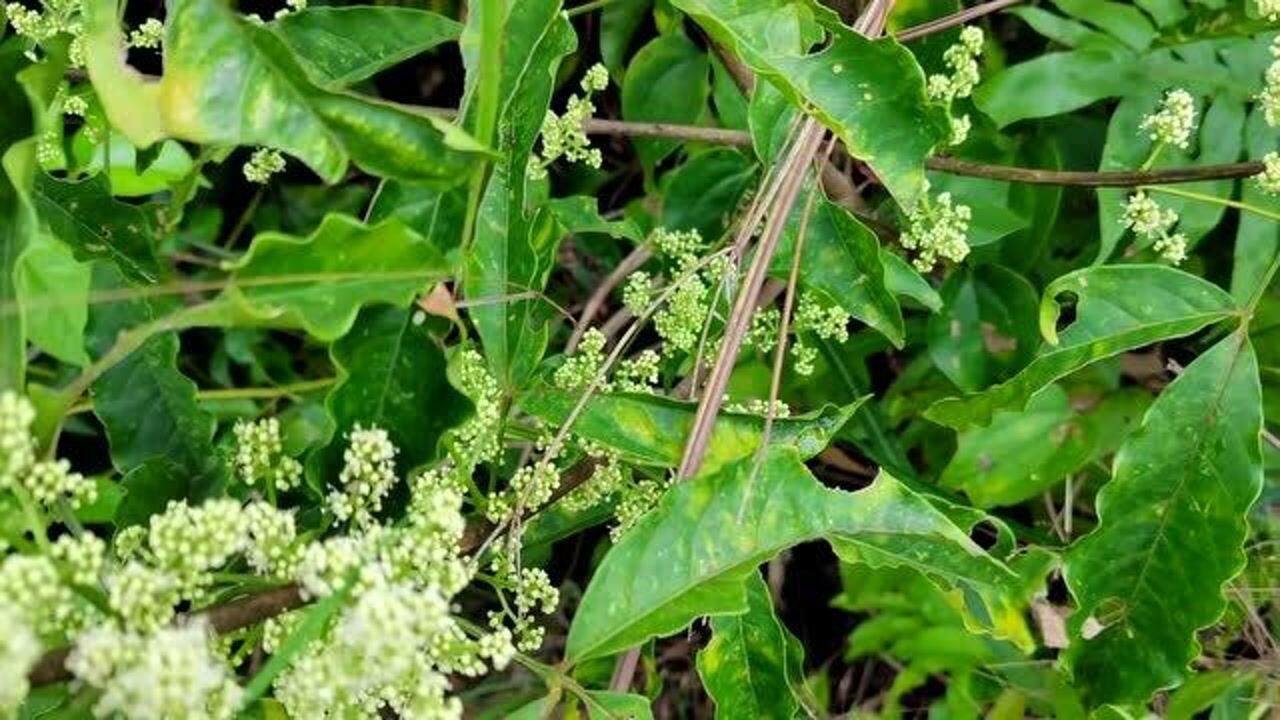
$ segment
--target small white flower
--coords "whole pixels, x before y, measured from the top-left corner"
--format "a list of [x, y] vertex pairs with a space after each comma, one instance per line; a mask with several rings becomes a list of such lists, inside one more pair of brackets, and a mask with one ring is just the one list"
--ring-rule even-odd
[[1140, 129], [1146, 132], [1152, 141], [1172, 145], [1182, 149], [1186, 149], [1197, 122], [1194, 98], [1183, 89], [1175, 89], [1166, 93], [1160, 108], [1155, 113], [1145, 116], [1140, 124]]
[[1259, 189], [1270, 195], [1280, 194], [1280, 153], [1273, 151], [1266, 154], [1263, 158], [1264, 170], [1254, 177]]
[[272, 176], [284, 170], [285, 166], [285, 160], [279, 151], [271, 148], [258, 148], [251, 156], [250, 160], [245, 163], [243, 170], [245, 178], [251, 182], [261, 184], [267, 183]]

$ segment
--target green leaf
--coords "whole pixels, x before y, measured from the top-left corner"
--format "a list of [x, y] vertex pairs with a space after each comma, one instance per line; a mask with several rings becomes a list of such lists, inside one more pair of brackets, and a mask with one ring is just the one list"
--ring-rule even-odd
[[1094, 703], [1145, 702], [1154, 691], [1176, 685], [1186, 676], [1188, 663], [1199, 654], [1195, 633], [1217, 621], [1224, 609], [1223, 586], [1245, 567], [1242, 545], [1249, 531], [1245, 517], [1260, 492], [1262, 481], [1260, 388], [1256, 358], [1244, 330], [1228, 335], [1194, 361], [1160, 395], [1137, 430], [1116, 455], [1113, 478], [1097, 496], [1098, 528], [1075, 544], [1067, 555], [1065, 574], [1078, 606], [1069, 623], [1072, 639], [1065, 659], [1077, 682]]
[[33, 142], [27, 140], [34, 132], [33, 117], [17, 73], [28, 63], [24, 55], [24, 42], [17, 38], [12, 38], [0, 46], [0, 97], [4, 97], [0, 120], [0, 229], [0, 390], [21, 390], [25, 385], [26, 349], [26, 331], [23, 315], [18, 304], [19, 294], [16, 275], [19, 259], [36, 229], [36, 220], [30, 204], [29, 193], [35, 171]]
[[[815, 202], [807, 224], [798, 282], [807, 290], [817, 293], [826, 304], [836, 304], [854, 317], [881, 332], [898, 348], [905, 342], [905, 329], [900, 306], [885, 286], [885, 275], [878, 238], [847, 211], [831, 202], [822, 199]], [[806, 202], [801, 201], [796, 204], [779, 240], [779, 246], [769, 269], [770, 274], [784, 281], [789, 277]]]
[[[660, 467], [674, 467], [679, 464], [696, 413], [696, 404], [653, 395], [614, 393], [599, 393], [589, 398], [572, 428], [575, 434], [606, 446], [631, 462]], [[866, 398], [844, 407], [828, 405], [821, 410], [805, 415], [775, 419], [769, 443], [792, 446], [806, 459], [822, 451]], [[724, 412], [714, 426], [702, 468], [707, 473], [755, 454], [763, 435], [764, 419], [758, 416]], [[579, 394], [541, 385], [530, 392], [522, 401], [522, 408], [554, 426], [564, 423], [579, 400]]]
[[[930, 406], [924, 415], [931, 420], [958, 429], [987, 424], [997, 410], [1021, 410], [1033, 394], [1042, 387], [1100, 359], [1165, 339], [1184, 336], [1238, 313], [1230, 296], [1215, 286], [1195, 276], [1167, 267], [1150, 265], [1100, 266], [1073, 272], [1058, 278], [1046, 288], [1041, 302], [1040, 317], [1041, 332], [1049, 342], [1027, 366], [1010, 380], [975, 394], [942, 400]], [[1054, 328], [1060, 311], [1058, 297], [1069, 292], [1076, 297], [1076, 320], [1061, 334]]]
[[[927, 101], [923, 73], [909, 51], [891, 39], [872, 41], [831, 20], [825, 9], [819, 10], [810, 5], [779, 0], [744, 2], [737, 0], [673, 0], [673, 4], [699, 22], [716, 40], [737, 54], [749, 66], [830, 128], [843, 142], [852, 155], [868, 163], [899, 203], [910, 207], [921, 191], [925, 177], [923, 163], [937, 145], [950, 137], [950, 123], [945, 108]], [[830, 43], [819, 52], [807, 54], [817, 40], [816, 23], [824, 19], [831, 34]]]
[[615, 238], [625, 238], [638, 243], [644, 239], [640, 229], [632, 219], [606, 220], [601, 216], [596, 198], [583, 195], [577, 195], [563, 198], [555, 198], [548, 201], [548, 208], [566, 234], [600, 233]]
[[601, 12], [599, 40], [601, 57], [612, 77], [621, 85], [625, 80], [625, 57], [635, 34], [642, 24], [652, 4], [647, 0], [628, 0], [624, 2], [613, 2], [606, 5]]
[[790, 676], [798, 659], [789, 658], [787, 653], [795, 651], [789, 633], [774, 613], [768, 587], [758, 573], [748, 575], [746, 582], [747, 611], [741, 614], [716, 616], [711, 619], [712, 639], [697, 655], [697, 670], [707, 692], [715, 702], [717, 720], [734, 720], [738, 718], [792, 718], [800, 708], [791, 686], [804, 678]]
[[332, 340], [348, 332], [362, 304], [380, 302], [404, 305], [433, 280], [443, 279], [447, 269], [439, 251], [395, 219], [370, 227], [346, 216], [330, 214], [310, 236], [301, 238], [275, 232], [262, 233], [255, 237], [247, 253], [232, 267], [232, 284], [226, 292], [252, 316], [298, 326], [320, 340]]
[[484, 301], [469, 311], [485, 350], [486, 357], [499, 381], [510, 388], [526, 383], [544, 354], [549, 340], [551, 309], [542, 299], [506, 299], [510, 296], [543, 291], [561, 238], [558, 224], [546, 207], [529, 208], [526, 199], [527, 164], [547, 110], [560, 61], [576, 48], [576, 35], [556, 0], [532, 0], [513, 4], [507, 19], [500, 96], [505, 99], [499, 118], [499, 136], [506, 161], [494, 169], [477, 211], [475, 235], [463, 261], [463, 286], [468, 299]]
[[1143, 50], [1150, 46], [1157, 34], [1150, 20], [1137, 7], [1108, 0], [1054, 0], [1054, 5], [1064, 12], [1077, 18], [1091, 23], [1135, 50]]
[[944, 303], [941, 296], [917, 270], [901, 257], [889, 250], [881, 248], [880, 257], [885, 275], [884, 280], [886, 289], [895, 295], [908, 297], [918, 302], [931, 311], [936, 312], [942, 308]]
[[585, 702], [590, 720], [653, 720], [650, 700], [644, 696], [628, 693], [605, 691], [587, 691], [588, 700]]
[[[147, 496], [201, 500], [220, 488], [227, 472], [224, 461], [212, 443], [217, 421], [196, 403], [196, 385], [179, 371], [176, 365], [180, 342], [176, 332], [157, 334], [100, 376], [92, 386], [94, 412], [106, 430], [113, 466], [125, 476], [126, 499], [121, 511], [139, 499], [131, 488], [138, 484], [163, 488], [162, 492], [145, 491]], [[153, 320], [162, 314], [164, 309], [143, 297], [92, 306], [87, 336], [91, 356], [100, 357], [112, 346], [120, 332]], [[123, 290], [131, 287], [114, 266], [98, 262], [94, 268], [94, 290]], [[134, 474], [141, 472], [145, 482]]]
[[738, 207], [740, 200], [756, 176], [757, 165], [737, 150], [730, 148], [717, 148], [693, 156], [686, 162], [662, 177], [662, 207], [661, 224], [668, 229], [681, 230], [697, 230], [704, 239], [712, 240], [720, 237], [725, 229], [726, 221]]
[[445, 358], [423, 323], [413, 321], [418, 312], [400, 307], [381, 305], [363, 309], [349, 333], [333, 344], [330, 352], [341, 379], [326, 396], [325, 405], [335, 430], [328, 446], [312, 456], [314, 478], [336, 478], [341, 467], [348, 434], [357, 425], [382, 427], [399, 450], [396, 459], [401, 475], [436, 458], [440, 435], [463, 419], [470, 403], [447, 382]]
[[43, 233], [36, 235], [20, 257], [17, 272], [18, 299], [28, 328], [28, 340], [61, 361], [83, 366], [90, 362], [84, 347], [84, 332], [88, 317], [88, 307], [92, 273], [90, 265], [77, 262], [69, 249]]
[[929, 354], [936, 367], [961, 390], [973, 392], [1009, 376], [1027, 364], [1039, 344], [1037, 328], [1035, 289], [1021, 276], [997, 265], [983, 265], [953, 273], [940, 290], [946, 306], [928, 320], [927, 333]]
[[[897, 556], [897, 561], [930, 568], [952, 582], [1005, 582], [1016, 576], [1004, 565], [987, 555], [944, 515], [883, 471], [869, 488], [853, 493], [825, 488], [808, 472], [796, 448], [773, 444], [762, 459], [752, 455], [676, 485], [668, 491], [656, 508], [633, 528], [605, 556], [585, 592], [569, 632], [565, 656], [574, 663], [615, 653], [652, 637], [673, 634], [697, 617], [744, 613], [748, 608], [744, 580], [764, 561], [791, 545], [819, 538], [858, 543], [875, 562], [889, 562], [896, 551], [895, 538], [902, 540], [911, 554]], [[982, 578], [969, 578], [975, 569], [982, 573]]]
[[[1233, 162], [1239, 158], [1242, 147], [1246, 115], [1243, 103], [1225, 98], [1213, 102], [1204, 110], [1198, 133], [1198, 152], [1191, 153], [1168, 147], [1164, 147], [1153, 168], [1190, 167]], [[1123, 98], [1112, 115], [1099, 169], [1103, 171], [1129, 169], [1143, 165], [1153, 145], [1148, 136], [1139, 126], [1143, 117], [1159, 108], [1161, 93], [1157, 90]], [[1177, 213], [1180, 219], [1175, 231], [1185, 234], [1193, 246], [1218, 225], [1227, 210], [1223, 205], [1160, 194], [1156, 199], [1160, 205]], [[1096, 263], [1107, 261], [1126, 232], [1120, 221], [1127, 189], [1098, 189], [1100, 246]], [[1235, 182], [1229, 179], [1180, 185], [1181, 189], [1223, 199], [1230, 198]]]
[[[1231, 279], [1231, 294], [1240, 303], [1248, 302], [1260, 289], [1268, 266], [1280, 248], [1280, 226], [1275, 221], [1245, 212], [1240, 212], [1236, 232]], [[1261, 108], [1255, 108], [1250, 114], [1246, 127], [1247, 157], [1261, 157], [1276, 147], [1280, 133], [1268, 126]], [[1280, 197], [1264, 193], [1254, 182], [1242, 182], [1240, 201], [1274, 212], [1280, 212]]]
[[1066, 392], [1056, 385], [1049, 385], [1034, 395], [1024, 411], [997, 413], [988, 427], [974, 429], [961, 434], [957, 451], [943, 472], [939, 482], [943, 487], [961, 489], [979, 507], [1008, 506], [1035, 497], [1093, 460], [1114, 451], [1140, 419], [1150, 399], [1143, 390], [1122, 391], [1107, 395], [1087, 414], [1075, 411]]
[[382, 6], [353, 6], [349, 7], [311, 7], [287, 14], [268, 25], [293, 52], [294, 57], [317, 85], [335, 88], [349, 86], [442, 43], [457, 39], [462, 28], [460, 23], [435, 13], [408, 7]]
[[[622, 93], [622, 115], [627, 121], [682, 124], [695, 124], [704, 114], [710, 89], [708, 77], [710, 67], [706, 52], [693, 43], [681, 32], [656, 37], [638, 51], [628, 67]], [[643, 165], [650, 169], [679, 146], [678, 141], [634, 138], [632, 142]]]
[[154, 214], [136, 205], [119, 202], [113, 198], [106, 178], [101, 174], [79, 182], [59, 181], [42, 173], [37, 176], [33, 197], [37, 212], [52, 234], [68, 246], [79, 261], [106, 259], [112, 261], [132, 282], [155, 283], [164, 274], [155, 253], [158, 235]]
[[[268, 27], [256, 25], [235, 13], [225, 0], [177, 0], [168, 7], [164, 75], [159, 82], [143, 79], [124, 63], [115, 0], [86, 0], [84, 7], [86, 66], [109, 119], [140, 148], [167, 137], [206, 144], [271, 146], [298, 158], [329, 184], [343, 179], [350, 161], [372, 174], [406, 180], [451, 184], [463, 178], [480, 146], [456, 127], [424, 111], [316, 86], [281, 38]], [[234, 72], [239, 82], [227, 84], [227, 72]]]
[[465, 185], [442, 190], [429, 184], [414, 184], [388, 180], [381, 184], [371, 203], [366, 220], [373, 225], [392, 218], [400, 221], [443, 252], [447, 253], [458, 247], [461, 242], [467, 207], [467, 195]]
[[554, 263], [561, 236], [559, 224], [545, 206], [526, 219], [520, 206], [510, 202], [515, 192], [509, 192], [505, 168], [495, 169], [479, 208], [474, 246], [464, 259], [465, 286], [468, 299], [484, 301], [468, 310], [483, 344], [487, 360], [500, 382], [509, 387], [520, 387], [531, 377], [549, 342], [551, 309], [542, 298], [529, 299], [523, 296], [530, 292], [540, 293], [545, 286]]

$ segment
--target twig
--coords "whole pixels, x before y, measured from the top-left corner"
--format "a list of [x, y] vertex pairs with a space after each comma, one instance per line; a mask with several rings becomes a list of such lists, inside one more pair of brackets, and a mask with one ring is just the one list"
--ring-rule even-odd
[[991, 0], [944, 17], [920, 24], [894, 34], [894, 38], [900, 42], [907, 42], [960, 25], [1020, 3], [1024, 0]]
[[1035, 184], [1062, 185], [1092, 187], [1128, 187], [1195, 182], [1199, 181], [1248, 177], [1263, 172], [1263, 162], [1257, 161], [1139, 171], [1063, 171], [1034, 169], [1000, 165], [991, 165], [942, 156], [937, 156], [926, 159], [926, 166], [930, 169], [950, 174]]
[[653, 253], [652, 248], [647, 244], [639, 244], [598, 284], [586, 302], [566, 346], [566, 353], [572, 353], [575, 349], [592, 321], [610, 294], [624, 279], [650, 259]]

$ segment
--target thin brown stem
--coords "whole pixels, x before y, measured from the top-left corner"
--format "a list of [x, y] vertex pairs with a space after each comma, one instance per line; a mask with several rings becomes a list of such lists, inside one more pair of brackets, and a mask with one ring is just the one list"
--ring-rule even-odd
[[950, 174], [1032, 184], [1061, 185], [1092, 187], [1134, 187], [1144, 185], [1176, 184], [1201, 181], [1250, 177], [1263, 171], [1263, 163], [1258, 160], [1224, 164], [1180, 167], [1155, 170], [1121, 171], [1070, 171], [1046, 170], [980, 163], [943, 156], [936, 156], [926, 159], [926, 166], [930, 169]]
[[991, 0], [969, 8], [964, 9], [950, 15], [917, 25], [894, 34], [894, 38], [900, 42], [908, 42], [932, 34], [937, 33], [999, 11], [1022, 2], [1024, 0]]
[[611, 293], [623, 280], [649, 260], [653, 254], [652, 248], [647, 244], [640, 244], [635, 247], [595, 288], [583, 307], [575, 328], [566, 345], [566, 353], [572, 353], [575, 349], [592, 321]]

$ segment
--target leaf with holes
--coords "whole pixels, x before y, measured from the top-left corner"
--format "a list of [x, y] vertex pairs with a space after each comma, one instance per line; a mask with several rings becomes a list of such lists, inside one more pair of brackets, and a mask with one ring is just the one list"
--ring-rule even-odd
[[[1162, 266], [1130, 265], [1085, 269], [1059, 277], [1046, 288], [1040, 307], [1040, 328], [1048, 343], [1025, 368], [1008, 381], [983, 391], [958, 398], [948, 398], [933, 404], [925, 413], [930, 420], [958, 429], [987, 424], [998, 410], [1021, 410], [1036, 391], [1048, 384], [1098, 360], [1165, 339], [1185, 336], [1239, 312], [1230, 296], [1217, 287], [1188, 273]], [[1076, 295], [1075, 321], [1061, 333], [1055, 328], [1060, 311], [1059, 296], [1068, 293]]]
[[1072, 638], [1065, 662], [1093, 703], [1145, 702], [1154, 691], [1176, 685], [1187, 675], [1188, 665], [1198, 654], [1196, 632], [1217, 620], [1225, 608], [1224, 585], [1242, 570], [1245, 560], [1242, 549], [1248, 530], [1246, 516], [1262, 486], [1260, 388], [1255, 356], [1246, 334], [1237, 330], [1193, 361], [1151, 406], [1141, 426], [1117, 453], [1113, 477], [1097, 497], [1099, 525], [1068, 552], [1065, 575], [1078, 607], [1070, 622]]

